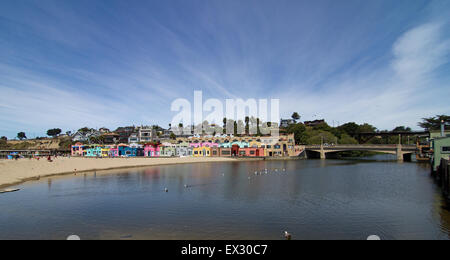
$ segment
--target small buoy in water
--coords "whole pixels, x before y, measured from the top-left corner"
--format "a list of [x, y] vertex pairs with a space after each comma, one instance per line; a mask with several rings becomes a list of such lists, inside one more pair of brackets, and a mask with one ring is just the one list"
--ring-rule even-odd
[[168, 192], [168, 188], [165, 188], [165, 192]]
[[248, 177], [249, 180], [252, 178]]
[[376, 241], [376, 240], [380, 240], [382, 239], [378, 236], [376, 235], [372, 235], [368, 237], [367, 240]]
[[286, 169], [283, 169], [283, 171], [286, 171]]
[[278, 169], [275, 169], [275, 172], [278, 172]]
[[184, 188], [188, 188], [188, 184], [187, 186], [185, 183]]
[[286, 231], [284, 231], [284, 235], [286, 239], [287, 240], [291, 240], [292, 237], [291, 234]]
[[71, 235], [67, 237], [67, 240], [81, 240], [81, 238], [79, 236], [75, 235]]

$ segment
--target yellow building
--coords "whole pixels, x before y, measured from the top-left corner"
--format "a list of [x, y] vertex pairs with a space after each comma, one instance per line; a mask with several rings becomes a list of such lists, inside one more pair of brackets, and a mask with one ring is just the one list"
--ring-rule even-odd
[[101, 151], [101, 156], [104, 157], [109, 157], [110, 148], [102, 148]]
[[264, 148], [264, 154], [260, 155], [261, 156], [268, 156], [267, 153], [267, 149], [264, 147], [263, 146], [263, 144], [259, 141], [260, 139], [256, 140], [254, 140], [250, 141], [249, 146], [250, 148]]
[[193, 148], [193, 156], [196, 157], [207, 157], [211, 156], [211, 148], [209, 147], [197, 147]]

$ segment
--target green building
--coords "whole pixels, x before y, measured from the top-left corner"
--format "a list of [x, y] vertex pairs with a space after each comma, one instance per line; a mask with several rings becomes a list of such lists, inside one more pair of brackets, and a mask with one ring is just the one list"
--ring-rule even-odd
[[441, 158], [448, 159], [450, 158], [450, 137], [441, 137], [437, 138], [434, 138], [431, 142], [431, 148], [433, 151], [432, 163], [432, 167], [433, 171], [436, 171], [441, 162]]
[[[440, 138], [441, 136], [441, 131], [439, 130], [432, 130], [434, 131], [430, 131], [430, 140], [437, 138]], [[450, 130], [446, 130], [444, 133], [445, 138], [446, 137], [450, 137]]]

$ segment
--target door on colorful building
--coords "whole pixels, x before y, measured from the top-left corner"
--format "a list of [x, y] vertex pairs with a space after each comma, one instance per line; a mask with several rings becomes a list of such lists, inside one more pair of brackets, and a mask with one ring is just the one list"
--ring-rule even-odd
[[232, 146], [231, 152], [232, 156], [238, 156], [239, 150], [239, 145], [235, 144], [233, 145]]

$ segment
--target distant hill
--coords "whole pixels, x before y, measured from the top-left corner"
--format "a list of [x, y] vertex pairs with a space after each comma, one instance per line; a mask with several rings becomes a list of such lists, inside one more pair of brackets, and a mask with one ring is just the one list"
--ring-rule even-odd
[[9, 140], [0, 144], [0, 149], [5, 150], [32, 150], [36, 149], [41, 150], [70, 150], [70, 145], [72, 145], [72, 140], [68, 137], [63, 137], [59, 138], [51, 138], [35, 139], [21, 140], [23, 141], [17, 140]]

